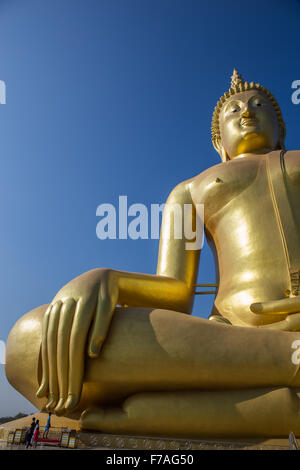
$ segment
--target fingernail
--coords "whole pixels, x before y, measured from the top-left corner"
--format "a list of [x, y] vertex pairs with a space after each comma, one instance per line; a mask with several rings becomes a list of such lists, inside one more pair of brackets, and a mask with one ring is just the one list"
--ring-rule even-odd
[[96, 349], [92, 347], [91, 347], [89, 351], [89, 355], [91, 358], [95, 358], [98, 357], [98, 353]]
[[55, 411], [56, 415], [62, 415], [65, 408], [64, 407], [64, 403], [65, 405], [66, 398], [62, 397], [59, 400], [59, 401], [54, 411]]
[[89, 355], [91, 358], [95, 358], [98, 357], [101, 350], [102, 344], [98, 344], [94, 343], [90, 346]]
[[53, 398], [51, 399], [50, 399], [46, 405], [46, 409], [49, 411], [50, 411], [54, 408], [56, 404], [56, 400]]
[[254, 313], [259, 313], [263, 311], [263, 308], [261, 303], [254, 303], [250, 306], [250, 310]]
[[68, 398], [66, 403], [64, 407], [66, 408], [64, 409], [69, 409], [69, 410], [75, 407], [77, 403], [77, 399], [75, 395], [71, 394], [67, 396], [69, 397]]
[[45, 396], [46, 394], [46, 386], [43, 384], [42, 384], [36, 393], [36, 396], [39, 398], [41, 398]]

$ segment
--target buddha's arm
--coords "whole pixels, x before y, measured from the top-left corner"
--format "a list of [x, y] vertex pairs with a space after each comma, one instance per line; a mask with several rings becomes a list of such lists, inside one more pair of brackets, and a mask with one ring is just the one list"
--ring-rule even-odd
[[[110, 296], [115, 299], [115, 304], [138, 307], [162, 308], [191, 314], [194, 298], [195, 285], [197, 277], [200, 249], [196, 250], [187, 249], [187, 244], [192, 242], [186, 238], [186, 229], [189, 224], [195, 228], [196, 218], [195, 208], [192, 201], [188, 182], [183, 182], [174, 188], [167, 200], [163, 215], [157, 268], [157, 272], [155, 275], [107, 269], [97, 269], [102, 284], [104, 285], [103, 270], [111, 280], [107, 282], [108, 290], [112, 287]], [[102, 331], [101, 336], [105, 337], [107, 333]], [[185, 210], [186, 206], [190, 206], [190, 211]], [[111, 305], [112, 310], [116, 305]], [[117, 295], [113, 292], [115, 288]], [[176, 230], [173, 229], [176, 223]]]
[[[157, 270], [157, 275], [130, 273], [119, 271], [114, 272], [118, 281], [119, 291], [119, 304], [124, 305], [163, 308], [175, 310], [187, 313], [191, 313], [193, 305], [195, 286], [198, 270], [199, 255], [200, 251], [187, 249], [187, 244], [192, 242], [185, 237], [185, 229], [187, 225], [196, 225], [196, 213], [191, 197], [188, 183], [184, 182], [177, 186], [170, 195], [165, 206], [162, 223]], [[182, 234], [182, 238], [174, 238], [174, 223], [178, 223], [175, 233]], [[189, 206], [192, 211], [184, 216], [184, 206]]]
[[119, 294], [117, 303], [123, 306], [161, 308], [178, 311], [186, 313], [191, 313], [193, 300], [193, 292], [188, 286], [185, 281], [168, 276], [144, 274], [118, 271], [113, 271], [113, 275], [118, 285]]
[[[192, 309], [200, 250], [188, 250], [185, 243], [191, 243], [191, 239], [186, 239], [183, 224], [188, 219], [196, 221], [196, 214], [192, 202], [188, 183], [182, 183], [173, 190], [167, 201], [163, 217], [157, 274], [151, 275], [125, 272], [108, 269], [94, 269], [74, 279], [61, 289], [50, 304], [44, 316], [42, 332], [42, 354], [43, 376], [41, 385], [37, 393], [38, 397], [48, 396], [47, 409], [60, 413], [75, 407], [80, 399], [83, 379], [86, 347], [90, 358], [97, 358], [106, 337], [116, 305], [126, 305], [144, 307], [162, 308], [190, 313]], [[182, 219], [177, 216], [178, 231], [174, 233], [175, 216], [171, 209], [176, 204], [182, 214]], [[188, 203], [191, 210], [186, 212], [186, 217], [183, 217], [184, 207]], [[178, 233], [182, 233], [182, 238], [178, 237]]]

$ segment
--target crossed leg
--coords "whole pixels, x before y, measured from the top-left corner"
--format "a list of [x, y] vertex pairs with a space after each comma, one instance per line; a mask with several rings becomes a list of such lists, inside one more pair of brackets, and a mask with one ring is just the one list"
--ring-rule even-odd
[[[206, 320], [167, 310], [130, 308], [117, 308], [110, 332], [99, 358], [93, 359], [87, 358], [81, 401], [70, 417], [78, 417], [82, 414], [81, 427], [109, 432], [128, 433], [182, 435], [228, 435], [284, 435], [289, 427], [299, 436], [298, 411], [299, 407], [298, 390], [300, 383], [297, 364], [292, 362], [293, 342], [300, 339], [300, 334], [252, 328], [246, 328], [215, 324]], [[10, 334], [7, 344], [6, 372], [10, 383], [40, 409], [46, 404], [35, 396], [41, 377], [40, 351], [41, 335], [41, 321], [47, 305], [34, 310], [20, 319]]]

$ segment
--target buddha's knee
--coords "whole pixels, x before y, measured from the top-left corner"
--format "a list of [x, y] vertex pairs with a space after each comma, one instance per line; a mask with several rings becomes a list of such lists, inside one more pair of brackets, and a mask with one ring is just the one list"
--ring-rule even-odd
[[46, 399], [37, 399], [36, 394], [41, 378], [42, 371], [41, 366], [41, 343], [42, 319], [48, 305], [43, 305], [31, 311], [19, 319], [11, 331], [7, 340], [6, 351], [6, 376], [11, 385], [17, 390], [39, 409], [44, 407]]

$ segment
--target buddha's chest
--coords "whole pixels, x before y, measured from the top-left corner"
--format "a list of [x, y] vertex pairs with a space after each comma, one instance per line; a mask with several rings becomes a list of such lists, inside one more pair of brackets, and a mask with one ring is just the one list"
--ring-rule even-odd
[[277, 211], [278, 216], [286, 210], [286, 206], [291, 207], [295, 218], [295, 222], [300, 224], [300, 212], [298, 208], [300, 200], [300, 152], [288, 152], [282, 162], [280, 158], [280, 152], [276, 151], [264, 156], [256, 156], [246, 157], [221, 164], [215, 166], [195, 178], [191, 190], [194, 204], [204, 204], [205, 223], [209, 224], [211, 218], [216, 219], [218, 214], [237, 213], [252, 214], [253, 218], [262, 216], [266, 211], [270, 212]]

